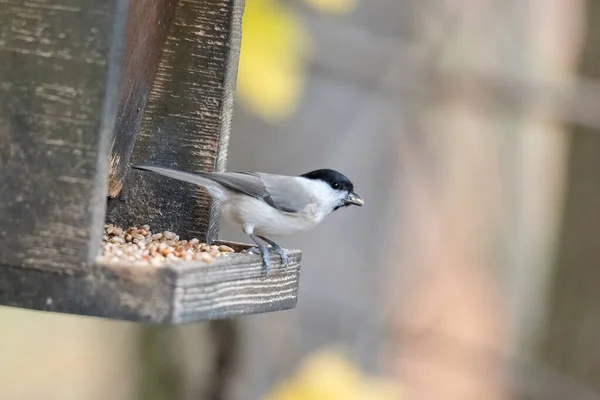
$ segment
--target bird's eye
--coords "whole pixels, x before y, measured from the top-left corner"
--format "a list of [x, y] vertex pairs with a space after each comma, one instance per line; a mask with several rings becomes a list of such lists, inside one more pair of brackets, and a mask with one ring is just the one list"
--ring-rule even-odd
[[331, 184], [332, 188], [337, 189], [339, 189], [340, 185], [338, 182], [335, 182]]

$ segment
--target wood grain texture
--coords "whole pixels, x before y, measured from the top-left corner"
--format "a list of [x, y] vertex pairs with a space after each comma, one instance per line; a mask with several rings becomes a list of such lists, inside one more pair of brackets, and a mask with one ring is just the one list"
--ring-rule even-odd
[[[109, 264], [96, 264], [88, 272], [66, 270], [61, 273], [56, 272], [0, 265], [0, 304], [25, 308], [150, 323], [184, 323], [205, 320], [228, 318], [236, 316], [288, 309], [295, 307], [297, 299], [301, 252], [297, 250], [287, 250], [291, 265], [284, 271], [278, 255], [271, 255], [273, 274], [267, 278], [258, 255], [250, 254], [237, 254], [217, 259], [209, 264], [199, 261], [163, 267], [145, 267]], [[221, 242], [238, 249], [248, 247], [237, 243]]]
[[[225, 169], [239, 54], [243, 0], [179, 0], [172, 26], [167, 38], [151, 93], [149, 97], [131, 162], [165, 166], [191, 172], [220, 171]], [[203, 190], [195, 186], [135, 170], [129, 170], [124, 182], [125, 202], [114, 199], [109, 200], [107, 221], [123, 227], [149, 222], [155, 229], [176, 231], [184, 236], [197, 237], [209, 242], [215, 239], [219, 228], [217, 207]]]
[[176, 0], [131, 0], [127, 19], [125, 39], [125, 49], [123, 63], [123, 78], [119, 96], [119, 111], [115, 125], [110, 164], [108, 194], [112, 197], [117, 196], [122, 188], [122, 184], [135, 143], [148, 97], [155, 77], [164, 43], [175, 13]]
[[133, 268], [126, 266], [93, 266], [87, 271], [67, 271], [60, 273], [53, 271], [0, 265], [0, 304], [10, 306], [31, 309], [102, 317], [134, 321], [153, 321], [162, 322], [168, 320], [172, 310], [170, 301], [173, 291], [168, 270], [152, 268]]
[[[286, 251], [290, 264], [287, 270], [283, 271], [279, 256], [271, 254], [270, 260], [275, 268], [270, 276], [266, 278], [260, 255], [235, 254], [219, 260], [208, 268], [205, 263], [191, 263], [182, 268], [174, 268], [176, 287], [174, 293], [172, 322], [183, 323], [195, 321], [228, 318], [241, 315], [283, 310], [295, 307], [297, 301], [301, 255], [299, 250]], [[237, 250], [248, 247], [236, 243], [218, 242], [229, 245]]]
[[[297, 298], [301, 252], [289, 250], [290, 268], [282, 271], [279, 256], [272, 256], [273, 274], [266, 278], [259, 255], [235, 254], [207, 264], [202, 261], [157, 268], [95, 263], [106, 207], [109, 149], [115, 128], [110, 194], [117, 193], [130, 155], [133, 161], [169, 166], [190, 171], [213, 171], [225, 168], [239, 53], [243, 0], [179, 0], [175, 9], [175, 0], [133, 0], [131, 10], [126, 0], [78, 0], [27, 2], [14, 0], [0, 4], [0, 305], [153, 323], [181, 323], [294, 308]], [[126, 177], [127, 201], [109, 200], [108, 220], [122, 226], [149, 222], [159, 230], [167, 229], [213, 242], [218, 232], [218, 209], [199, 188], [147, 174], [142, 177], [135, 172]], [[227, 243], [238, 250], [247, 246]], [[122, 85], [120, 79], [122, 68], [126, 77]], [[164, 49], [159, 48], [168, 31]]]
[[128, 3], [124, 0], [67, 0], [29, 1], [10, 0], [0, 2], [0, 264], [44, 269], [81, 268], [95, 257], [100, 243], [105, 207], [106, 179], [108, 164], [107, 156], [116, 111], [125, 17]]

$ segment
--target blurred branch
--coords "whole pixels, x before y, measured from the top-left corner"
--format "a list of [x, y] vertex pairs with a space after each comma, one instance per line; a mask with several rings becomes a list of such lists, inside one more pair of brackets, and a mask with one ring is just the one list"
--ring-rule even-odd
[[[597, 111], [597, 106], [600, 102], [600, 80], [580, 77], [574, 84], [562, 86], [548, 82], [536, 82], [513, 76], [504, 75], [497, 72], [453, 68], [453, 70], [431, 70], [430, 62], [417, 64], [408, 60], [403, 55], [389, 62], [396, 65], [393, 71], [402, 77], [382, 85], [379, 78], [365, 77], [357, 73], [346, 70], [339, 71], [337, 67], [313, 60], [311, 67], [322, 74], [331, 74], [331, 76], [369, 92], [374, 92], [380, 96], [394, 100], [400, 97], [404, 100], [417, 101], [428, 99], [438, 101], [457, 92], [466, 98], [477, 95], [480, 91], [487, 92], [486, 101], [488, 106], [501, 108], [507, 112], [520, 113], [535, 105], [558, 107], [562, 113], [558, 122], [567, 123], [600, 130], [600, 115]], [[430, 68], [425, 75], [424, 71], [425, 67]]]
[[[570, 145], [569, 164], [568, 197], [564, 208], [561, 237], [557, 245], [556, 269], [553, 278], [547, 323], [542, 335], [538, 356], [547, 363], [555, 368], [568, 373], [597, 390], [600, 390], [600, 355], [597, 350], [600, 331], [600, 315], [597, 308], [600, 303], [600, 249], [597, 238], [600, 234], [600, 220], [597, 210], [600, 203], [600, 182], [596, 173], [600, 167], [600, 136], [590, 134], [591, 130], [584, 127], [578, 127]], [[585, 16], [586, 38], [580, 66], [580, 73], [593, 76], [600, 76], [600, 4], [596, 1], [588, 1]], [[590, 107], [598, 107], [598, 100], [590, 95]]]
[[[509, 75], [505, 72], [471, 68], [467, 63], [450, 67], [444, 65], [438, 60], [448, 47], [447, 39], [460, 29], [462, 21], [459, 16], [438, 16], [435, 22], [441, 24], [439, 38], [430, 41], [426, 46], [410, 38], [392, 38], [379, 35], [358, 26], [333, 22], [318, 14], [309, 19], [311, 30], [317, 32], [322, 43], [309, 58], [308, 65], [313, 71], [388, 99], [405, 101], [441, 100], [458, 92], [466, 97], [485, 92], [487, 104], [512, 113], [519, 113], [539, 105], [559, 108], [562, 112], [559, 122], [569, 123], [600, 130], [600, 114], [596, 110], [596, 105], [600, 103], [600, 81], [582, 75], [567, 85], [556, 82], [535, 81], [524, 78], [525, 72], [515, 75]], [[362, 54], [361, 60], [347, 61], [356, 54]], [[320, 48], [328, 50], [318, 52]]]
[[228, 385], [239, 349], [236, 320], [219, 320], [210, 322], [175, 326], [148, 326], [143, 328], [140, 333], [139, 355], [140, 359], [140, 377], [138, 398], [144, 400], [221, 400], [227, 398]]
[[528, 109], [534, 105], [553, 106], [562, 109], [561, 122], [570, 123], [600, 129], [600, 115], [597, 111], [597, 104], [600, 104], [600, 81], [590, 79], [580, 78], [573, 87], [563, 87], [550, 83], [528, 81], [520, 78], [482, 71], [470, 71], [465, 69], [460, 71], [441, 72], [434, 77], [437, 81], [429, 95], [443, 98], [459, 91], [464, 97], [469, 97], [476, 93], [483, 91], [487, 93], [486, 99], [490, 106], [497, 106], [513, 112], [520, 112]]

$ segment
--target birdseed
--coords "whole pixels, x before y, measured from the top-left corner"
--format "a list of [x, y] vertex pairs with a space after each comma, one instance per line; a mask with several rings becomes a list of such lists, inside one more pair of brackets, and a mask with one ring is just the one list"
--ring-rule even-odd
[[104, 228], [101, 253], [97, 259], [102, 262], [115, 263], [124, 263], [142, 266], [148, 265], [157, 266], [195, 260], [201, 260], [207, 263], [211, 262], [216, 258], [224, 257], [235, 252], [231, 247], [224, 245], [212, 245], [203, 243], [195, 237], [189, 240], [179, 240], [179, 235], [173, 232], [166, 231], [158, 233], [153, 233], [148, 225], [143, 225], [139, 227], [131, 227], [126, 230], [107, 223]]

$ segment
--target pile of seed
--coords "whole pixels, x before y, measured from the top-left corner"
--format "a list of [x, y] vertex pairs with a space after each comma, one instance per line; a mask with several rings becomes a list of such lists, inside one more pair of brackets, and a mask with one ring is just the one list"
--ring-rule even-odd
[[139, 227], [132, 227], [126, 230], [109, 224], [104, 226], [103, 244], [99, 260], [103, 262], [124, 263], [138, 265], [151, 265], [156, 266], [194, 260], [200, 260], [209, 263], [216, 258], [226, 256], [235, 251], [230, 247], [223, 245], [218, 246], [202, 243], [196, 238], [189, 240], [180, 240], [179, 236], [173, 232], [165, 231], [158, 233], [153, 233], [148, 225], [143, 225]]

